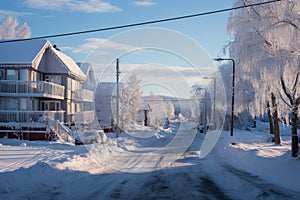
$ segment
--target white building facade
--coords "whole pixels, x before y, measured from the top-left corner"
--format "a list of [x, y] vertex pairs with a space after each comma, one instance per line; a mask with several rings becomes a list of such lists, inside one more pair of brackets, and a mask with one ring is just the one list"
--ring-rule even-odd
[[83, 85], [87, 78], [83, 71], [79, 67], [71, 58], [52, 46], [50, 42], [46, 40], [31, 40], [25, 41], [2, 43], [0, 45], [0, 137], [16, 138], [34, 140], [46, 140], [51, 138], [51, 127], [49, 127], [48, 119], [55, 120], [69, 126], [75, 124], [77, 119], [84, 121], [94, 119], [84, 119], [85, 115], [81, 111], [83, 102], [93, 102], [94, 98], [94, 94], [93, 90], [84, 89]]

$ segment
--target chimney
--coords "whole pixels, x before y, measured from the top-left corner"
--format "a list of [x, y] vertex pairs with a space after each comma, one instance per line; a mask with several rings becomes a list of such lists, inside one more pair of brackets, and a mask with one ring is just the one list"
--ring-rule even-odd
[[57, 46], [58, 45], [53, 45], [53, 49], [54, 47], [57, 51], [61, 51], [60, 50]]

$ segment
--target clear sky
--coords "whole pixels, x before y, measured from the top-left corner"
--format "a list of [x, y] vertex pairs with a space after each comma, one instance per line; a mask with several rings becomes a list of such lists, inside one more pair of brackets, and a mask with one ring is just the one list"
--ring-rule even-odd
[[[141, 22], [179, 16], [199, 13], [232, 7], [233, 0], [180, 0], [147, 0], [143, 1], [107, 0], [13, 0], [1, 0], [0, 15], [0, 21], [9, 15], [16, 17], [21, 24], [25, 22], [30, 26], [33, 37], [69, 32], [73, 32]], [[192, 40], [203, 48], [207, 53], [210, 58], [222, 56], [222, 48], [228, 39], [226, 29], [229, 12], [228, 12], [168, 22], [137, 27], [138, 28], [154, 27], [159, 28], [166, 28]], [[93, 48], [106, 39], [116, 38], [115, 34], [121, 34], [135, 28], [127, 28], [118, 30], [99, 32], [95, 33], [49, 39], [51, 43], [60, 47], [62, 51], [77, 61], [90, 61], [89, 56]], [[188, 67], [186, 60], [182, 59], [179, 61], [172, 56], [172, 50], [168, 49], [167, 55], [156, 51], [157, 58], [152, 60], [148, 50], [143, 57], [140, 52], [127, 54], [128, 56], [122, 60], [124, 64], [128, 65], [133, 64], [149, 65], [149, 63], [155, 63], [155, 65], [182, 66]], [[120, 49], [132, 51], [132, 46], [140, 46], [135, 44], [129, 43], [125, 40], [121, 41], [118, 38], [101, 48], [102, 56], [106, 54], [109, 49]], [[161, 38], [157, 38], [161, 40], [168, 40], [168, 37]], [[96, 63], [100, 65], [108, 65], [108, 63]], [[174, 39], [169, 43], [177, 43]]]

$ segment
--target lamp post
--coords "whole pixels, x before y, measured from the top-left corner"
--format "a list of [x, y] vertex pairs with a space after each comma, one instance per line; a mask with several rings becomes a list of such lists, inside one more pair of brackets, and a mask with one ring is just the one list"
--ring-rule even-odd
[[216, 129], [216, 78], [214, 77], [203, 77], [203, 79], [212, 79], [214, 82], [214, 94], [213, 103], [214, 101], [213, 108], [213, 115], [214, 129]]
[[[198, 87], [197, 90], [199, 91], [204, 90], [204, 100], [203, 98], [204, 102], [203, 100], [204, 114], [204, 122], [203, 120], [204, 125], [203, 130], [205, 135], [207, 131], [207, 127], [206, 114], [206, 90], [207, 90], [206, 88]], [[203, 118], [202, 115], [201, 111], [200, 110], [199, 122], [199, 126], [201, 123]], [[201, 110], [200, 106], [200, 101], [199, 103], [199, 107]]]
[[232, 106], [231, 121], [231, 125], [230, 136], [233, 136], [234, 120], [234, 98], [235, 82], [235, 63], [234, 59], [230, 58], [217, 58], [213, 60], [220, 62], [221, 61], [231, 61], [232, 63], [233, 72], [232, 75]]

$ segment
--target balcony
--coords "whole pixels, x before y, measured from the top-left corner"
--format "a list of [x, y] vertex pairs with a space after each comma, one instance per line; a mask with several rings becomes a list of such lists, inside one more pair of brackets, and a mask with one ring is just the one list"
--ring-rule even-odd
[[0, 123], [7, 123], [11, 122], [20, 123], [26, 123], [37, 122], [41, 123], [45, 122], [47, 118], [50, 118], [54, 120], [58, 120], [62, 122], [64, 121], [64, 112], [66, 111], [20, 111], [4, 110], [0, 110]]
[[80, 89], [76, 90], [73, 94], [73, 98], [75, 102], [93, 102], [94, 100], [94, 92], [89, 90], [83, 89]]
[[5, 81], [0, 81], [0, 96], [10, 96], [17, 97], [15, 96], [30, 97], [44, 97], [58, 99], [63, 100], [64, 98], [64, 86], [63, 86], [49, 82], [41, 81], [11, 81], [3, 80]]
[[74, 118], [75, 122], [90, 122], [94, 121], [94, 111], [80, 111], [82, 112], [77, 112], [74, 114]]

